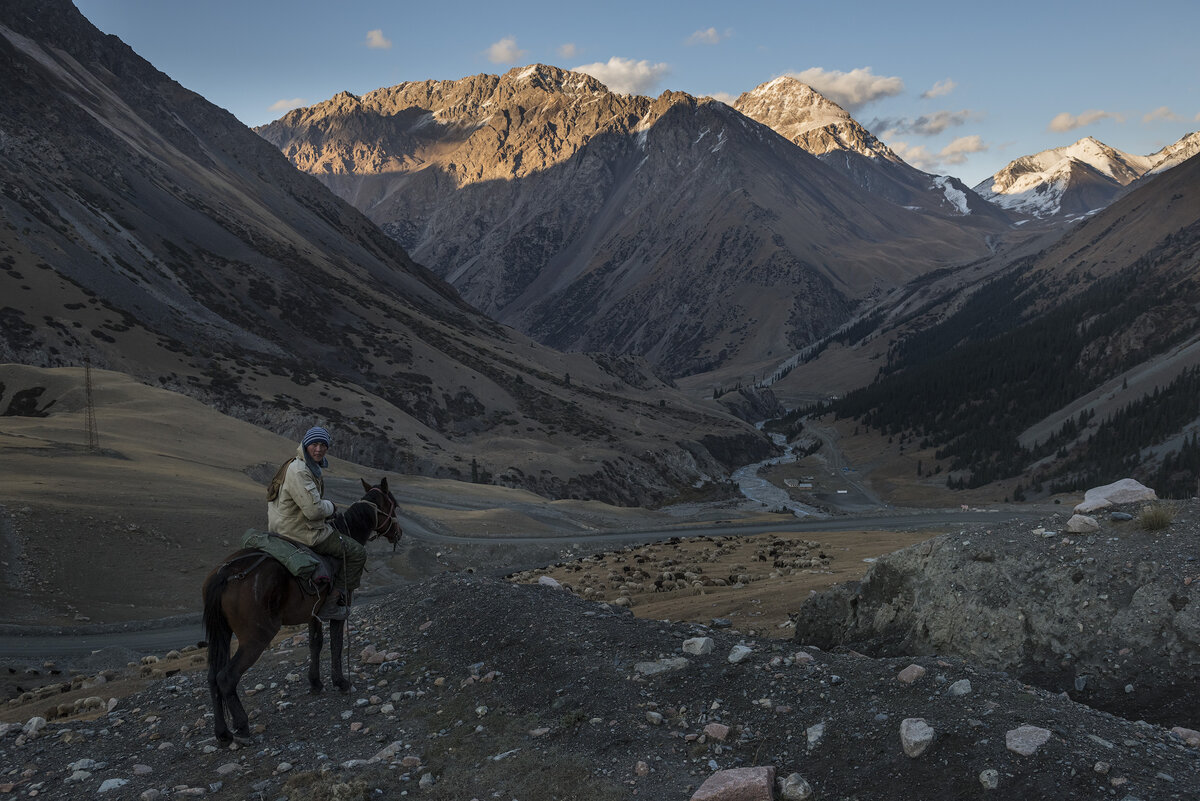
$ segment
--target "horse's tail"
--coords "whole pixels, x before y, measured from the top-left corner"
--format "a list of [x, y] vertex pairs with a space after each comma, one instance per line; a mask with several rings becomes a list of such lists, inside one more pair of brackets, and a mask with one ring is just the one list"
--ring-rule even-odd
[[223, 593], [228, 582], [228, 576], [223, 566], [213, 571], [206, 580], [203, 589], [203, 621], [208, 649], [208, 672], [210, 683], [214, 682], [219, 671], [225, 668], [229, 661], [232, 629], [221, 608]]

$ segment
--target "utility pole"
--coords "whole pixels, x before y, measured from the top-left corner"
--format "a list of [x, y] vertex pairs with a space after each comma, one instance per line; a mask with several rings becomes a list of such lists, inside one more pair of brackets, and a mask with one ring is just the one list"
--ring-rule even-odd
[[93, 389], [91, 375], [90, 358], [85, 357], [84, 364], [85, 390], [85, 410], [87, 441], [87, 447], [90, 452], [98, 453], [100, 449], [95, 415]]

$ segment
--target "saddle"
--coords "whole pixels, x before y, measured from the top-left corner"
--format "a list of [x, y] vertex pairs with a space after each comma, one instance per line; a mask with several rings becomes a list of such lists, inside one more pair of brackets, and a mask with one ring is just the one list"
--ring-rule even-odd
[[290, 573], [298, 579], [302, 589], [307, 594], [317, 595], [321, 586], [331, 586], [335, 572], [335, 566], [332, 560], [315, 552], [303, 545], [274, 533], [251, 529], [246, 530], [243, 535], [241, 544], [243, 548], [259, 550], [279, 561]]

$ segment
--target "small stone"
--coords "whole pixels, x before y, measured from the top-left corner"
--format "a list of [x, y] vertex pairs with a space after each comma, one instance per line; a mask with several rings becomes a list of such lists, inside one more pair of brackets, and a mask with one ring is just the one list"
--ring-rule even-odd
[[285, 773], [291, 771], [293, 767], [292, 763], [285, 761], [278, 764], [276, 768], [276, 773]]
[[961, 679], [951, 684], [947, 690], [947, 694], [953, 697], [960, 697], [968, 695], [972, 692], [972, 685], [968, 679]]
[[1098, 521], [1093, 517], [1080, 514], [1075, 514], [1068, 520], [1066, 528], [1068, 532], [1078, 534], [1096, 532], [1100, 527]]
[[727, 658], [730, 663], [736, 664], [741, 662], [747, 658], [754, 650], [750, 647], [742, 645], [737, 645], [732, 648]]
[[638, 761], [635, 766], [635, 774], [638, 776], [645, 776], [649, 774], [650, 770], [649, 765], [644, 761]]
[[800, 773], [793, 773], [778, 781], [779, 794], [782, 801], [807, 801], [813, 797], [813, 789]]
[[729, 726], [714, 722], [706, 725], [703, 732], [710, 738], [720, 741], [725, 741], [729, 734], [730, 730]]
[[934, 729], [928, 725], [924, 719], [918, 718], [908, 718], [902, 721], [900, 728], [900, 736], [902, 747], [906, 755], [912, 758], [918, 757], [925, 752], [934, 739], [935, 733]]
[[682, 649], [684, 653], [696, 655], [705, 655], [713, 652], [715, 645], [713, 639], [708, 637], [689, 638], [683, 642]]
[[997, 770], [988, 768], [982, 771], [979, 775], [979, 780], [982, 787], [986, 790], [996, 790], [999, 786], [999, 774]]
[[1006, 732], [1006, 746], [1008, 750], [1023, 756], [1030, 756], [1037, 752], [1050, 738], [1051, 732], [1043, 728], [1027, 725]]
[[656, 726], [661, 725], [664, 719], [662, 714], [656, 711], [651, 710], [646, 712], [646, 718], [649, 723]]
[[427, 790], [433, 787], [435, 783], [435, 779], [432, 773], [424, 773], [419, 780], [419, 787], [424, 790]]
[[1111, 769], [1111, 764], [1103, 761], [1097, 761], [1093, 767], [1094, 772], [1101, 775], [1107, 775]]
[[1200, 748], [1200, 731], [1177, 726], [1171, 729], [1172, 733], [1179, 737], [1190, 746], [1196, 748]]
[[113, 778], [104, 781], [97, 790], [98, 793], [104, 793], [124, 787], [129, 781], [128, 779], [120, 778]]
[[746, 768], [737, 768], [719, 771], [710, 776], [691, 797], [691, 801], [722, 801], [726, 799], [746, 799], [756, 801], [760, 799], [771, 799], [773, 795], [775, 768], [771, 765]]
[[925, 668], [916, 664], [912, 664], [905, 668], [897, 675], [897, 679], [901, 682], [907, 684], [912, 684], [924, 676], [927, 672]]
[[820, 722], [806, 729], [806, 735], [807, 747], [811, 749], [818, 745], [824, 737], [826, 732], [826, 726], [825, 722]]

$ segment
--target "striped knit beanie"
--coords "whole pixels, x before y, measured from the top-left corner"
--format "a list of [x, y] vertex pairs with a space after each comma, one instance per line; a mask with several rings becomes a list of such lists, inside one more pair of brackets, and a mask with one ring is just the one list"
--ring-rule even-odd
[[309, 445], [319, 442], [323, 442], [327, 447], [331, 445], [331, 439], [329, 433], [325, 428], [318, 426], [314, 426], [307, 431], [302, 440], [302, 447], [306, 449]]

